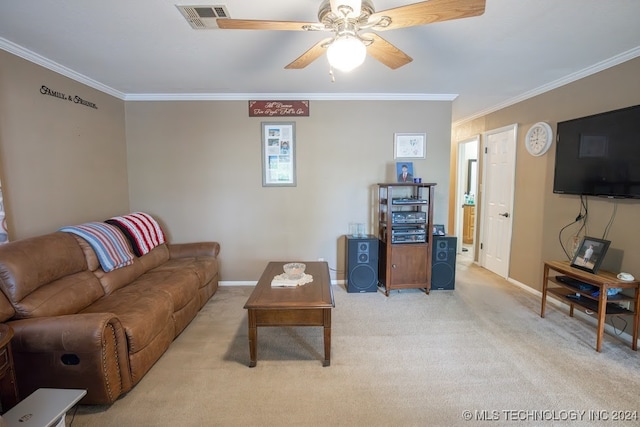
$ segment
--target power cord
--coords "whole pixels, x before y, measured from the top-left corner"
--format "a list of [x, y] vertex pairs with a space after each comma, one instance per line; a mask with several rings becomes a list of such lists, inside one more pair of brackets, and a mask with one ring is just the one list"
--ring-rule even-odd
[[559, 232], [558, 237], [560, 245], [568, 260], [571, 261], [573, 257], [569, 253], [566, 248], [566, 244], [563, 240], [562, 235], [565, 230], [571, 226], [579, 222], [582, 222], [582, 224], [574, 236], [580, 236], [582, 232], [586, 233], [586, 227], [588, 215], [588, 202], [586, 196], [580, 195], [580, 209], [578, 214], [575, 219], [575, 220], [561, 228]]
[[75, 421], [75, 417], [79, 407], [80, 406], [76, 404], [73, 411], [71, 419], [69, 422], [69, 427], [71, 427], [73, 424], [74, 419]]
[[602, 239], [605, 240], [607, 236], [614, 221], [617, 211], [618, 202], [614, 200], [614, 205], [612, 214], [610, 219], [606, 227], [605, 228]]
[[[628, 322], [623, 317], [619, 316], [611, 316], [610, 321], [611, 325], [614, 329], [614, 333], [617, 335], [621, 335], [626, 329], [628, 325]], [[613, 320], [616, 318], [622, 321], [624, 325], [619, 331], [619, 329], [615, 324]]]

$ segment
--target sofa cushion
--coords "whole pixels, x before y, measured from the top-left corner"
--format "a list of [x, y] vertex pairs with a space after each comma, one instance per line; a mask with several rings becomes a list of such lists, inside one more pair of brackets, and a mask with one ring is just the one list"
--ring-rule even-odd
[[82, 311], [82, 313], [112, 313], [117, 316], [126, 333], [130, 354], [138, 352], [148, 345], [154, 338], [166, 328], [168, 323], [173, 324], [171, 317], [173, 310], [173, 303], [168, 294], [130, 285], [120, 289], [111, 294], [100, 299]]
[[153, 270], [151, 271], [180, 271], [187, 270], [193, 272], [198, 278], [199, 287], [205, 286], [207, 284], [218, 274], [218, 263], [217, 258], [209, 257], [194, 257], [190, 258], [173, 258], [169, 260]]
[[38, 317], [56, 316], [77, 313], [102, 297], [105, 292], [94, 274], [87, 270], [82, 272], [76, 273], [51, 282], [39, 288], [20, 301], [12, 301], [16, 313], [14, 319], [20, 319]]
[[126, 286], [144, 273], [145, 269], [139, 258], [135, 258], [132, 264], [124, 267], [107, 272], [99, 268], [93, 272], [100, 282], [106, 295], [108, 295]]
[[170, 259], [169, 251], [166, 244], [163, 244], [156, 247], [149, 253], [139, 258], [139, 261], [143, 264], [145, 272], [153, 269], [161, 265]]
[[185, 306], [192, 300], [198, 297], [198, 291], [199, 283], [198, 278], [191, 270], [171, 270], [159, 271], [154, 270], [144, 274], [128, 286], [133, 286], [140, 290], [147, 290], [151, 292], [165, 292], [171, 299], [173, 306], [172, 312], [178, 311]]
[[0, 288], [12, 303], [18, 302], [39, 288], [53, 281], [87, 270], [87, 265], [82, 251], [71, 234], [60, 232], [56, 232], [45, 235], [14, 241], [0, 246]]

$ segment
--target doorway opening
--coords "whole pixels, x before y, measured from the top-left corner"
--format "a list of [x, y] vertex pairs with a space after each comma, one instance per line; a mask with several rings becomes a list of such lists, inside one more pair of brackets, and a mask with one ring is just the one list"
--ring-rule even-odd
[[457, 252], [463, 257], [472, 261], [475, 260], [476, 227], [476, 204], [478, 192], [478, 158], [480, 135], [458, 142], [458, 156], [456, 202], [456, 235], [459, 237], [457, 243]]

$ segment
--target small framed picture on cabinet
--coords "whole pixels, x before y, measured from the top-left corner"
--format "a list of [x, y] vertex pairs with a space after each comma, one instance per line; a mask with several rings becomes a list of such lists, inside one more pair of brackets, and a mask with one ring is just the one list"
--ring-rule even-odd
[[570, 266], [596, 274], [604, 258], [610, 244], [610, 241], [585, 236], [582, 241], [575, 254]]
[[396, 165], [397, 182], [402, 183], [413, 183], [413, 178], [414, 174], [413, 169], [413, 162], [397, 162]]

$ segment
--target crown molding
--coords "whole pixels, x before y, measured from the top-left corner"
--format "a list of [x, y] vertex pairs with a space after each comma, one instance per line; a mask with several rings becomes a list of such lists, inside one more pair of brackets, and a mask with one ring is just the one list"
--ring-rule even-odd
[[[76, 81], [125, 101], [234, 101], [276, 99], [301, 100], [340, 100], [351, 101], [355, 100], [368, 101], [452, 101], [458, 98], [458, 94], [370, 93], [267, 93], [185, 93], [178, 94], [168, 93], [133, 93], [127, 94], [110, 87], [48, 59], [10, 41], [0, 37], [0, 48], [15, 55]], [[625, 62], [640, 56], [640, 45], [613, 57], [534, 89], [461, 119], [452, 123], [453, 128], [467, 122], [495, 112], [549, 91]]]
[[12, 42], [0, 37], [0, 48], [19, 57], [67, 77], [73, 80], [120, 99], [124, 100], [125, 94], [68, 68], [46, 58], [38, 54], [28, 50]]
[[640, 46], [639, 46], [615, 56], [573, 73], [524, 93], [516, 97], [512, 98], [469, 116], [452, 123], [452, 127], [456, 127], [469, 121], [476, 119], [526, 100], [552, 90], [576, 81], [612, 67], [636, 58], [640, 56]]
[[213, 100], [218, 101], [272, 100], [276, 99], [299, 100], [327, 100], [333, 101], [337, 100], [354, 101], [380, 100], [393, 101], [452, 101], [457, 98], [458, 94], [420, 94], [398, 93], [280, 93], [188, 93], [178, 94], [167, 93], [163, 94], [126, 94], [124, 100], [129, 101], [207, 101]]
[[425, 94], [403, 93], [307, 93], [303, 94], [297, 93], [133, 93], [127, 94], [112, 88], [44, 57], [12, 42], [0, 37], [0, 48], [17, 56], [81, 83], [125, 101], [202, 101], [213, 100], [222, 101], [276, 99], [303, 100], [370, 100], [413, 101], [452, 101], [457, 98], [458, 94]]

